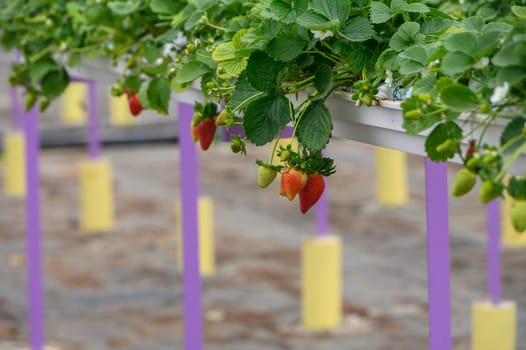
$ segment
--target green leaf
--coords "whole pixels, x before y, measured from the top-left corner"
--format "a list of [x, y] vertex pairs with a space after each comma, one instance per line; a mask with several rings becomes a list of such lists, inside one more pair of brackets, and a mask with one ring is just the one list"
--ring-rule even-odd
[[124, 82], [124, 87], [125, 87], [135, 92], [137, 92], [139, 91], [142, 84], [142, 81], [139, 76], [135, 75], [128, 75], [130, 76], [126, 76]]
[[289, 24], [295, 22], [297, 18], [297, 14], [292, 7], [290, 3], [282, 0], [274, 0], [270, 5], [270, 10], [275, 19], [282, 21], [284, 23]]
[[269, 41], [276, 37], [279, 32], [281, 28], [281, 27], [280, 23], [275, 20], [271, 19], [266, 19], [261, 23], [260, 27], [260, 31], [262, 35], [265, 40]]
[[175, 0], [151, 0], [150, 7], [150, 9], [154, 12], [164, 14], [174, 14], [178, 13], [179, 9], [179, 2]]
[[434, 88], [437, 81], [436, 76], [430, 74], [418, 80], [413, 87], [412, 92], [415, 95], [432, 92]]
[[[170, 81], [163, 77], [156, 77], [151, 80], [148, 84], [142, 86], [146, 86], [146, 96], [148, 103], [148, 107], [152, 108], [162, 114], [167, 114], [169, 105], [171, 90]], [[142, 97], [140, 101], [143, 101]]]
[[370, 21], [365, 18], [361, 17], [355, 17], [351, 19], [351, 20], [343, 30], [342, 35], [347, 39], [351, 41], [357, 41], [355, 42], [365, 41], [370, 39], [376, 34]]
[[351, 1], [347, 0], [312, 0], [310, 4], [310, 8], [314, 11], [326, 17], [332, 21], [338, 21], [342, 26], [346, 21], [348, 16], [349, 16], [351, 8]]
[[526, 78], [526, 67], [518, 66], [508, 66], [499, 70], [497, 74], [497, 84], [502, 85], [506, 82], [512, 86], [516, 84], [524, 82]]
[[315, 30], [338, 30], [340, 26], [339, 20], [330, 20], [324, 16], [316, 13], [311, 12], [307, 12], [297, 18], [297, 23], [302, 26], [308, 29]]
[[500, 67], [511, 66], [522, 66], [522, 58], [516, 51], [516, 43], [510, 43], [505, 46], [493, 57], [492, 62], [495, 65]]
[[245, 104], [248, 100], [256, 96], [261, 94], [261, 92], [253, 87], [250, 83], [245, 73], [242, 73], [239, 77], [235, 85], [235, 89], [231, 99], [228, 106], [232, 109], [236, 109], [240, 106]]
[[235, 59], [242, 57], [242, 56], [236, 48], [232, 42], [228, 42], [220, 44], [219, 44], [212, 53], [212, 59], [219, 62], [222, 61], [230, 60]]
[[391, 8], [384, 3], [382, 2], [376, 1], [372, 1], [370, 5], [370, 19], [372, 23], [377, 24], [383, 23], [386, 22], [392, 18], [393, 14]]
[[[448, 159], [453, 158], [458, 148], [456, 145], [459, 145], [462, 138], [462, 130], [455, 122], [447, 121], [447, 122], [437, 125], [426, 138], [425, 147], [426, 152], [429, 158], [434, 161], [445, 161]], [[443, 150], [438, 147], [446, 142], [451, 139], [451, 146]]]
[[420, 27], [419, 23], [413, 22], [405, 22], [399, 27], [397, 31], [392, 37], [390, 41], [390, 47], [398, 51], [401, 51], [415, 44], [422, 42], [424, 37], [418, 34]]
[[465, 86], [457, 83], [454, 83], [444, 88], [440, 93], [440, 99], [446, 106], [455, 111], [461, 112], [470, 110], [475, 108], [478, 104], [478, 100], [476, 94], [472, 90]]
[[29, 65], [30, 69], [31, 79], [32, 83], [36, 85], [43, 77], [51, 71], [56, 70], [58, 67], [57, 63], [50, 57], [46, 56]]
[[151, 42], [147, 42], [144, 47], [144, 56], [147, 62], [150, 63], [154, 63], [158, 58], [162, 57], [163, 53], [163, 48], [158, 46]]
[[510, 178], [508, 185], [508, 192], [511, 197], [516, 200], [525, 201], [526, 199], [526, 179], [522, 179], [515, 176], [514, 176]]
[[303, 38], [296, 33], [291, 31], [283, 31], [274, 38], [268, 45], [266, 51], [271, 57], [278, 61], [290, 61], [297, 57], [301, 52], [307, 43]]
[[402, 8], [403, 10], [412, 13], [426, 13], [430, 11], [429, 7], [426, 5], [422, 3], [416, 2], [418, 3], [412, 3], [407, 5]]
[[133, 1], [128, 1], [124, 2], [118, 1], [112, 1], [107, 4], [108, 6], [114, 14], [122, 16], [127, 16], [138, 10], [141, 4], [141, 1], [137, 0]]
[[326, 66], [322, 66], [316, 73], [316, 74], [313, 82], [318, 94], [311, 99], [316, 100], [323, 98], [328, 95], [331, 90], [333, 86], [334, 81], [333, 70]]
[[312, 151], [321, 151], [329, 141], [331, 136], [333, 127], [330, 113], [328, 109], [322, 101], [318, 101], [313, 103], [304, 111], [299, 120], [296, 130], [296, 135], [299, 141], [303, 146]]
[[[433, 105], [425, 109], [425, 114], [423, 111], [424, 108], [423, 103], [418, 96], [414, 95], [409, 98], [405, 100], [400, 104], [403, 110], [403, 127], [408, 134], [412, 135], [416, 135], [425, 130], [429, 128], [441, 120], [440, 114], [434, 112], [436, 111], [436, 107]], [[415, 111], [421, 115], [417, 118], [413, 118], [408, 116], [411, 111]]]
[[239, 59], [235, 59], [231, 60], [223, 61], [218, 64], [218, 76], [225, 79], [236, 77], [240, 75], [247, 67], [247, 58], [241, 58]]
[[65, 90], [69, 83], [69, 77], [67, 72], [63, 69], [56, 69], [48, 72], [41, 80], [41, 86], [43, 94], [48, 97], [52, 98], [60, 96]]
[[252, 53], [248, 61], [247, 72], [248, 79], [252, 85], [254, 87], [260, 91], [273, 93], [277, 89], [279, 76], [285, 66], [283, 63], [275, 61], [265, 53], [260, 51]]
[[468, 55], [472, 55], [478, 50], [477, 37], [471, 32], [457, 32], [459, 33], [454, 33], [449, 36], [446, 40], [444, 44], [447, 50], [452, 52], [457, 51], [463, 52]]
[[290, 112], [293, 108], [290, 102], [286, 97], [279, 95], [266, 95], [256, 99], [249, 103], [244, 114], [243, 123], [244, 130], [247, 137], [254, 145], [259, 146], [263, 145], [273, 140], [276, 135], [290, 120]]
[[521, 18], [526, 19], [526, 6], [521, 6], [515, 5], [511, 7], [512, 12], [518, 17]]
[[450, 52], [446, 54], [442, 61], [441, 65], [441, 69], [443, 73], [447, 75], [452, 76], [463, 73], [470, 68], [476, 63], [475, 59], [471, 56], [461, 52], [455, 51], [457, 52]]
[[182, 68], [177, 71], [175, 79], [176, 79], [177, 83], [182, 84], [190, 82], [194, 80], [211, 71], [209, 67], [203, 63], [198, 61], [190, 61], [182, 66]]
[[505, 154], [511, 153], [526, 142], [526, 135], [524, 135], [523, 131], [526, 125], [526, 118], [520, 116], [516, 116], [508, 123], [502, 132], [500, 139], [500, 144], [502, 148], [507, 144], [512, 140], [513, 140], [511, 144], [507, 145], [506, 149]]
[[471, 16], [473, 17], [468, 17], [463, 20], [462, 23], [462, 27], [466, 30], [473, 30], [481, 33], [485, 25], [485, 22], [483, 18], [479, 16]]
[[412, 61], [417, 62], [423, 65], [427, 59], [427, 53], [426, 49], [422, 46], [418, 45], [415, 45], [400, 53], [399, 57]]

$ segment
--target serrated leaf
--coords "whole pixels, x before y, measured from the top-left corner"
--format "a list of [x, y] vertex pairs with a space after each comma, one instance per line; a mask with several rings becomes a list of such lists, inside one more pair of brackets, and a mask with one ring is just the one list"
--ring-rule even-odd
[[247, 71], [247, 77], [253, 87], [254, 87], [260, 91], [267, 92], [274, 92], [278, 85], [278, 79], [282, 70], [285, 66], [282, 62], [278, 62], [274, 60], [264, 52], [258, 51], [252, 54], [249, 58], [246, 73]]
[[458, 74], [462, 74], [476, 63], [475, 59], [471, 56], [465, 53], [456, 51], [457, 52], [448, 52], [444, 57], [441, 64], [441, 69], [443, 73], [450, 76], [454, 76]]
[[457, 51], [463, 52], [471, 56], [476, 52], [478, 48], [478, 41], [477, 37], [474, 33], [470, 32], [457, 32], [459, 33], [454, 33], [449, 36], [446, 40], [444, 45], [449, 52]]
[[284, 31], [277, 35], [268, 45], [266, 51], [271, 57], [278, 61], [290, 61], [297, 57], [305, 47], [307, 43], [303, 38], [296, 33], [291, 31]]
[[217, 71], [218, 76], [224, 79], [227, 79], [239, 76], [247, 67], [247, 58], [239, 58], [241, 59], [236, 59], [223, 61], [218, 64]]
[[52, 98], [60, 96], [65, 90], [69, 83], [69, 76], [65, 69], [60, 68], [49, 71], [41, 80], [41, 86], [43, 94], [48, 97]]
[[230, 60], [240, 58], [241, 56], [240, 54], [232, 42], [227, 42], [225, 43], [219, 44], [212, 53], [212, 59], [219, 62], [222, 61]]
[[236, 86], [235, 90], [229, 103], [229, 107], [232, 109], [236, 109], [253, 97], [261, 94], [261, 92], [252, 86], [248, 80], [246, 73], [242, 73], [236, 82], [235, 86]]
[[154, 12], [164, 14], [174, 14], [178, 13], [179, 9], [179, 2], [175, 0], [151, 0], [150, 7], [150, 9]]
[[430, 74], [418, 80], [413, 87], [412, 92], [412, 93], [416, 95], [424, 93], [428, 93], [432, 92], [434, 88], [437, 81], [436, 76]]
[[424, 63], [427, 59], [427, 52], [426, 50], [423, 46], [417, 45], [411, 47], [400, 53], [399, 57], [412, 61], [417, 62], [423, 65]]
[[386, 22], [392, 18], [393, 14], [393, 13], [390, 7], [385, 4], [385, 3], [377, 1], [372, 1], [370, 5], [370, 19], [372, 23], [377, 24], [378, 24]]
[[144, 57], [149, 64], [154, 63], [158, 58], [162, 57], [163, 53], [163, 48], [161, 47], [157, 47], [154, 43], [150, 42], [148, 42], [144, 47]]
[[247, 137], [254, 145], [259, 146], [263, 145], [273, 140], [275, 136], [290, 120], [290, 110], [293, 108], [290, 102], [286, 97], [279, 95], [266, 95], [256, 99], [249, 103], [244, 114], [243, 123], [244, 130]]
[[441, 120], [440, 114], [434, 113], [436, 110], [436, 108], [430, 107], [426, 110], [427, 114], [422, 113], [422, 115], [418, 118], [410, 118], [406, 116], [407, 112], [415, 110], [422, 109], [422, 101], [418, 98], [419, 97], [415, 95], [408, 98], [401, 103], [401, 105], [403, 112], [403, 122], [402, 126], [407, 133], [411, 135], [416, 135], [434, 125]]
[[[507, 145], [506, 150], [504, 154], [511, 153], [526, 142], [526, 136], [522, 133], [526, 125], [526, 118], [520, 116], [516, 116], [508, 123], [502, 132], [500, 139], [500, 143], [501, 147], [503, 147], [512, 140], [514, 140], [511, 145]], [[521, 134], [523, 138], [518, 138]]]
[[417, 3], [412, 3], [407, 5], [402, 8], [403, 10], [412, 13], [428, 13], [430, 10], [428, 6], [422, 3], [416, 2]]
[[457, 83], [454, 83], [444, 88], [440, 93], [440, 99], [446, 106], [455, 111], [461, 112], [468, 111], [475, 108], [478, 104], [478, 100], [476, 94], [472, 90], [465, 86]]
[[142, 84], [142, 81], [139, 76], [135, 75], [130, 75], [125, 77], [124, 84], [125, 87], [135, 92], [137, 92], [139, 91]]
[[400, 26], [395, 34], [391, 38], [390, 43], [390, 47], [398, 51], [401, 51], [415, 44], [418, 44], [420, 40], [418, 34], [420, 27], [419, 23], [413, 22], [405, 22]]
[[421, 23], [421, 30], [420, 28], [421, 33], [426, 34], [438, 33], [441, 32], [451, 26], [451, 22], [452, 21], [441, 18], [430, 18], [432, 19], [428, 19]]
[[308, 29], [315, 30], [332, 30], [334, 31], [339, 29], [340, 25], [339, 20], [330, 20], [323, 15], [311, 12], [306, 12], [299, 17], [298, 16], [297, 23], [300, 25]]
[[[171, 92], [171, 88], [170, 81], [163, 77], [155, 77], [149, 82], [145, 85], [145, 96], [147, 99], [147, 106], [157, 111], [162, 114], [167, 114], [168, 110]], [[141, 103], [143, 100], [141, 98]]]
[[112, 1], [107, 4], [108, 6], [114, 14], [122, 16], [126, 16], [129, 15], [138, 10], [141, 4], [141, 1], [136, 0], [134, 1], [128, 1], [124, 2], [116, 1]]
[[182, 84], [190, 82], [194, 80], [211, 71], [209, 67], [203, 63], [198, 61], [190, 61], [182, 66], [177, 72], [175, 78], [178, 84]]
[[520, 66], [507, 66], [499, 70], [497, 74], [497, 84], [502, 85], [506, 82], [512, 86], [516, 84], [524, 82], [526, 78], [526, 67]]
[[492, 63], [497, 66], [501, 67], [510, 66], [518, 66], [522, 65], [522, 58], [516, 51], [516, 43], [510, 43], [505, 46], [499, 50], [492, 59]]
[[333, 86], [334, 79], [333, 74], [333, 70], [328, 67], [324, 66], [319, 69], [316, 73], [313, 83], [318, 93], [318, 94], [311, 99], [316, 100], [323, 98], [328, 95], [331, 90]]
[[292, 7], [290, 3], [282, 0], [274, 0], [270, 5], [270, 11], [275, 19], [279, 20], [284, 23], [289, 24], [294, 22], [297, 18], [297, 14]]
[[481, 33], [484, 28], [485, 24], [485, 22], [483, 18], [479, 16], [471, 16], [473, 17], [468, 17], [463, 20], [461, 24], [462, 24], [462, 28], [469, 31], [469, 30], [473, 30]]
[[303, 113], [296, 128], [296, 135], [299, 141], [303, 146], [312, 151], [321, 151], [329, 141], [331, 136], [333, 127], [330, 112], [323, 102], [318, 101], [311, 104]]
[[445, 161], [451, 158], [453, 158], [457, 150], [456, 148], [452, 148], [441, 152], [437, 150], [437, 147], [442, 144], [448, 140], [455, 140], [459, 145], [462, 138], [462, 129], [455, 123], [451, 121], [447, 121], [447, 122], [437, 125], [426, 138], [425, 145], [425, 149], [428, 156], [431, 160], [436, 161]]
[[344, 24], [349, 16], [351, 8], [351, 1], [347, 0], [311, 0], [310, 7], [313, 11], [323, 15], [331, 21], [339, 21], [340, 24]]
[[376, 34], [370, 21], [365, 18], [361, 17], [353, 17], [350, 21], [345, 28], [341, 32], [344, 37], [349, 40], [359, 42], [368, 40], [372, 38]]

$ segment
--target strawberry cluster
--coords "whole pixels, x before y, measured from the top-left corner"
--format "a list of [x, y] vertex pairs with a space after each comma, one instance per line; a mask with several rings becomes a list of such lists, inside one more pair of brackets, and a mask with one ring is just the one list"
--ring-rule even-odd
[[258, 184], [262, 189], [267, 187], [276, 179], [278, 172], [281, 176], [280, 187], [280, 195], [285, 197], [291, 202], [298, 194], [299, 198], [300, 212], [304, 214], [317, 203], [325, 190], [325, 183], [324, 176], [328, 176], [334, 173], [335, 169], [332, 159], [323, 157], [321, 152], [304, 152], [300, 153], [292, 150], [292, 145], [290, 144], [286, 147], [281, 146], [277, 154], [281, 161], [281, 165], [275, 165], [271, 163], [265, 163], [258, 159]]

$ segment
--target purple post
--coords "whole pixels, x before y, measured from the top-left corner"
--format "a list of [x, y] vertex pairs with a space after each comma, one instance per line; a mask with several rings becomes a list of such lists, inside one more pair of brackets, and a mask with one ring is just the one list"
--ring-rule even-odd
[[427, 158], [425, 162], [426, 176], [426, 204], [427, 226], [428, 283], [429, 313], [429, 350], [452, 350], [451, 325], [450, 278], [449, 226], [448, 221], [448, 196], [447, 173], [447, 163], [436, 163]]
[[29, 328], [30, 344], [32, 350], [42, 350], [44, 341], [43, 296], [41, 254], [40, 200], [39, 189], [40, 185], [39, 172], [39, 147], [38, 116], [37, 107], [33, 107], [29, 112], [24, 113], [24, 128], [26, 143], [26, 184], [27, 188], [26, 205], [27, 274], [27, 286]]
[[87, 82], [88, 86], [88, 141], [89, 157], [93, 160], [99, 158], [101, 151], [101, 146], [99, 130], [99, 117], [98, 112], [99, 110], [97, 94], [97, 86], [95, 82], [91, 80]]
[[183, 267], [184, 322], [185, 344], [185, 350], [202, 350], [202, 317], [201, 294], [201, 279], [199, 265], [198, 216], [197, 201], [199, 192], [198, 175], [198, 163], [195, 145], [191, 136], [191, 124], [194, 111], [192, 105], [179, 102], [179, 133], [180, 155], [180, 183], [181, 193], [182, 217]]
[[492, 303], [496, 304], [500, 302], [501, 298], [501, 268], [500, 245], [500, 199], [496, 199], [487, 204], [487, 231], [488, 235], [487, 250], [487, 272], [488, 294]]
[[[329, 219], [329, 214], [328, 191], [328, 186], [326, 183], [325, 190], [322, 195], [319, 199], [316, 205], [315, 210], [316, 233], [320, 236], [326, 235], [328, 233]], [[325, 150], [323, 150], [323, 155], [325, 155]]]

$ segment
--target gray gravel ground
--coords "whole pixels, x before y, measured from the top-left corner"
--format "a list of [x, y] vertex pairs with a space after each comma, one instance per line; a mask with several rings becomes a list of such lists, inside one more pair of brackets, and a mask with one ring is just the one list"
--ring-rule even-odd
[[[279, 197], [277, 183], [265, 191], [257, 188], [254, 158], [266, 158], [266, 150], [250, 149], [248, 157], [233, 156], [226, 144], [216, 143], [209, 152], [200, 154], [202, 193], [214, 197], [218, 271], [216, 275], [203, 281], [203, 304], [206, 350], [332, 349], [371, 350], [421, 350], [427, 348], [427, 310], [424, 170], [422, 158], [410, 157], [411, 202], [403, 208], [381, 208], [374, 201], [372, 148], [348, 141], [333, 141], [328, 152], [337, 159], [338, 171], [329, 181], [331, 231], [341, 236], [344, 243], [344, 321], [341, 328], [316, 335], [300, 328], [300, 246], [303, 238], [314, 234], [313, 214], [301, 215], [295, 205]], [[85, 235], [78, 229], [77, 164], [86, 155], [83, 149], [44, 150], [41, 160], [47, 340], [60, 349], [90, 350], [113, 349], [183, 349], [181, 276], [175, 265], [174, 203], [179, 191], [178, 149], [175, 144], [108, 147], [104, 153], [114, 164], [118, 224], [110, 234]], [[450, 206], [451, 221], [453, 328], [455, 350], [469, 349], [470, 303], [485, 298], [485, 212], [473, 194], [465, 198], [452, 200]], [[27, 330], [25, 302], [24, 203], [1, 195], [0, 200], [0, 338], [0, 349], [14, 349], [25, 344]], [[504, 255], [504, 296], [519, 303], [519, 350], [526, 349], [523, 330], [526, 324], [524, 309], [526, 277], [522, 270], [526, 255], [523, 250], [505, 250]]]

